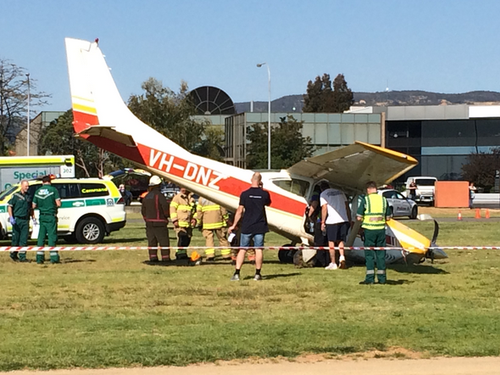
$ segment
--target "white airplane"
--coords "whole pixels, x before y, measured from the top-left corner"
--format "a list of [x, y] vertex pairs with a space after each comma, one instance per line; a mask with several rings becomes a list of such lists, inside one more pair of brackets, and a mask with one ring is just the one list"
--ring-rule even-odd
[[[130, 112], [119, 93], [97, 42], [65, 38], [75, 131], [79, 137], [92, 143], [99, 147], [129, 160], [139, 167], [161, 176], [233, 211], [238, 207], [240, 193], [250, 187], [250, 180], [253, 172], [192, 154], [147, 125]], [[410, 156], [380, 147], [360, 142], [349, 146], [304, 160], [285, 170], [262, 173], [264, 188], [271, 193], [272, 204], [267, 209], [267, 220], [272, 230], [290, 239], [292, 244], [311, 245], [314, 237], [305, 230], [305, 209], [315, 187], [324, 180], [354, 197], [353, 202], [357, 202], [356, 196], [363, 192], [367, 181], [372, 180], [381, 185], [390, 182], [416, 165], [418, 161]], [[405, 259], [411, 263], [422, 261], [425, 257], [440, 258], [448, 257], [440, 250], [428, 249], [434, 242], [397, 221], [391, 220], [387, 226], [387, 237], [389, 246], [404, 247], [408, 251], [394, 250], [387, 252], [387, 262], [392, 263]], [[363, 246], [358, 234], [359, 222], [351, 232], [346, 246]], [[364, 262], [363, 251], [353, 250], [346, 252], [347, 261]], [[315, 254], [314, 250], [304, 251], [304, 260], [310, 259]]]

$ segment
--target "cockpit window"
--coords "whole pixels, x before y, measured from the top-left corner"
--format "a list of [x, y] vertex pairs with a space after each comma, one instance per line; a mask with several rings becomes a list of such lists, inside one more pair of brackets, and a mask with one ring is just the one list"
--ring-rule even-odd
[[306, 181], [297, 179], [293, 179], [289, 180], [273, 180], [273, 183], [279, 187], [294, 194], [304, 197], [305, 197], [309, 189], [310, 185], [310, 183]]

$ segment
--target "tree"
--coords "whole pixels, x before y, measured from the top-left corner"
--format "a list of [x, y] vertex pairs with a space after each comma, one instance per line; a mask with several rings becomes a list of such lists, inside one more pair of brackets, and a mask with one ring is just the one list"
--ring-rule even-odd
[[188, 86], [186, 82], [181, 82], [180, 90], [178, 94], [168, 88], [163, 86], [161, 82], [153, 78], [150, 78], [140, 86], [146, 92], [142, 95], [132, 95], [129, 99], [128, 105], [130, 110], [140, 119], [171, 140], [190, 151], [194, 151], [204, 141], [204, 134], [207, 123], [195, 120], [190, 117], [196, 114], [195, 108], [191, 101], [189, 94]]
[[314, 82], [309, 81], [307, 87], [307, 92], [304, 96], [304, 103], [303, 112], [320, 112], [341, 113], [349, 108], [354, 103], [352, 91], [348, 87], [343, 74], [338, 74], [333, 83], [333, 91], [330, 75], [325, 73], [322, 77], [317, 76]]
[[341, 113], [349, 109], [354, 102], [353, 95], [352, 91], [348, 88], [347, 83], [343, 74], [338, 74], [333, 83], [333, 93], [330, 97], [332, 98], [332, 102], [327, 105], [328, 109], [335, 113]]
[[36, 90], [36, 80], [29, 79], [29, 75], [24, 68], [18, 66], [8, 60], [0, 59], [0, 155], [5, 155], [13, 142], [18, 132], [23, 129], [26, 125], [28, 98], [28, 86], [30, 95], [30, 112], [35, 110], [37, 106], [47, 104], [46, 100], [50, 95]]
[[[303, 125], [303, 121], [297, 121], [293, 116], [289, 115], [285, 118], [282, 118], [279, 124], [271, 129], [271, 166], [275, 169], [285, 169], [300, 161], [313, 155], [315, 148], [310, 137], [303, 137], [301, 133]], [[257, 124], [247, 129], [247, 137], [250, 143], [247, 147], [247, 167], [251, 169], [263, 169], [267, 167], [268, 149], [267, 142], [262, 142], [263, 138], [267, 140], [267, 123], [265, 124]]]
[[315, 79], [314, 83], [311, 81], [308, 82], [306, 95], [304, 95], [304, 103], [303, 112], [326, 112], [326, 106], [327, 98], [331, 93], [331, 84], [330, 75], [325, 73], [322, 77], [318, 76]]
[[221, 145], [223, 144], [224, 138], [224, 134], [223, 130], [218, 127], [212, 126], [208, 126], [205, 128], [204, 135], [200, 143], [194, 147], [193, 152], [198, 155], [207, 157], [214, 160], [222, 161], [224, 156], [224, 151]]
[[497, 170], [500, 170], [500, 146], [492, 149], [490, 153], [482, 152], [472, 153], [467, 156], [467, 163], [462, 165], [462, 170], [463, 178], [467, 181], [474, 182], [476, 186], [484, 188], [488, 193], [495, 184], [495, 174]]
[[75, 134], [73, 128], [73, 116], [72, 109], [68, 111], [50, 124], [45, 130], [40, 142], [39, 148], [40, 154], [70, 154], [75, 155], [76, 177], [89, 177], [102, 176], [114, 170], [125, 167], [122, 159], [101, 149], [89, 142], [75, 138]]

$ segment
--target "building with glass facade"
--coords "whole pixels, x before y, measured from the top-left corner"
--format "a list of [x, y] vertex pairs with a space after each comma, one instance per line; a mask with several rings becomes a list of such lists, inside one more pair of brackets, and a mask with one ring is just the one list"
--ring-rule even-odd
[[[29, 155], [38, 155], [38, 146], [44, 131], [50, 124], [53, 121], [66, 112], [60, 111], [41, 111], [35, 118], [30, 121], [30, 150]], [[23, 128], [18, 134], [15, 141], [14, 148], [16, 155], [21, 156], [28, 155], [27, 148], [27, 128]]]
[[461, 179], [461, 168], [471, 153], [488, 152], [494, 147], [500, 147], [500, 106], [445, 105], [441, 106], [411, 106], [387, 107], [385, 126], [385, 147], [408, 154], [416, 158], [420, 163], [404, 176], [400, 177], [401, 181], [411, 176], [433, 176], [441, 180], [456, 180]]
[[[360, 141], [377, 145], [381, 145], [381, 132], [384, 114], [363, 113], [271, 113], [271, 126], [290, 116], [299, 122], [303, 121], [302, 136], [311, 138], [311, 143], [317, 147], [315, 154], [321, 154], [351, 144], [355, 141]], [[261, 113], [246, 112], [225, 118], [225, 161], [230, 164], [244, 168], [246, 167], [246, 133], [248, 128], [256, 124], [268, 125], [268, 113]], [[267, 139], [261, 140], [267, 143]]]

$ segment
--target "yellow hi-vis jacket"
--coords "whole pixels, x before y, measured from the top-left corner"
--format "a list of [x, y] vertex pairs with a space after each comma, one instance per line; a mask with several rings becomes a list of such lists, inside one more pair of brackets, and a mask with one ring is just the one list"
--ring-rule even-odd
[[361, 210], [363, 213], [363, 217], [362, 228], [371, 230], [375, 230], [384, 229], [385, 227], [387, 212], [387, 207], [388, 207], [386, 199], [382, 196], [376, 193], [372, 193], [364, 197], [364, 203], [363, 207], [358, 208], [358, 215]]
[[200, 197], [197, 207], [197, 219], [202, 222], [203, 226], [201, 227], [205, 230], [213, 230], [222, 228], [227, 226], [228, 215], [227, 210], [219, 205], [212, 202], [205, 198]]
[[192, 227], [191, 222], [192, 218], [197, 219], [196, 210], [196, 204], [194, 200], [191, 195], [186, 196], [181, 193], [176, 194], [170, 204], [170, 217], [173, 222], [177, 220], [180, 228], [188, 228]]

